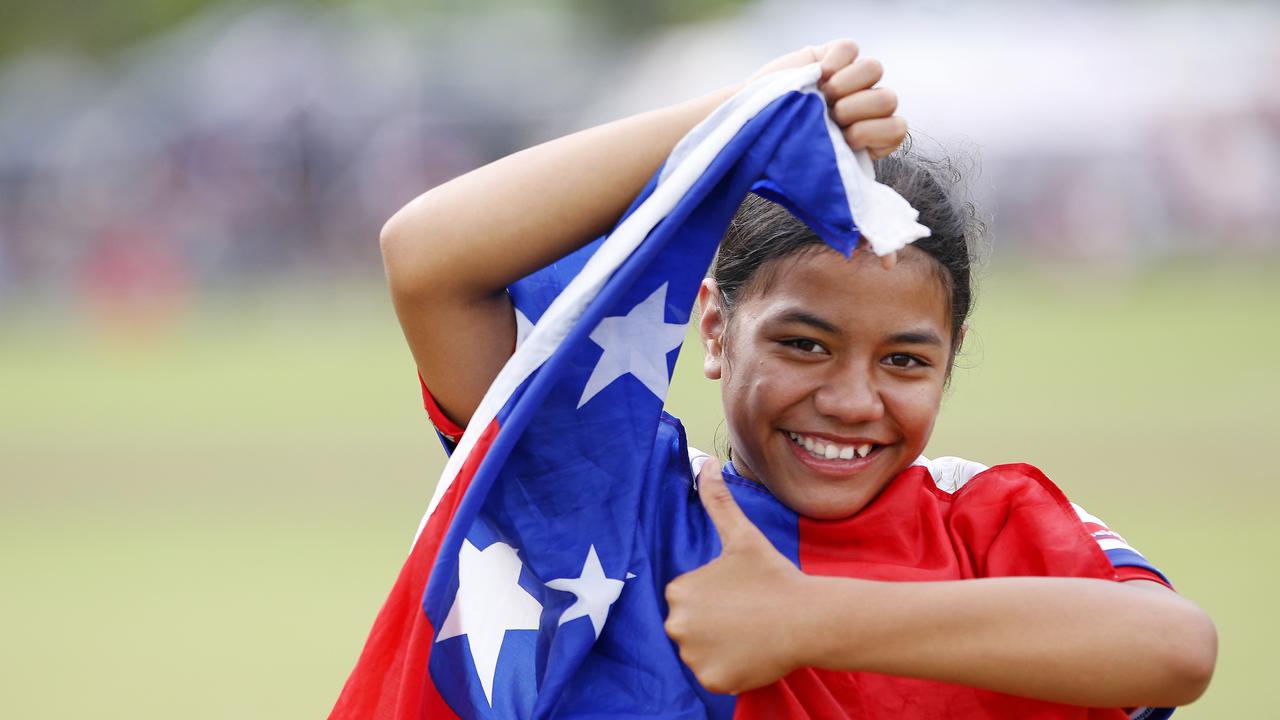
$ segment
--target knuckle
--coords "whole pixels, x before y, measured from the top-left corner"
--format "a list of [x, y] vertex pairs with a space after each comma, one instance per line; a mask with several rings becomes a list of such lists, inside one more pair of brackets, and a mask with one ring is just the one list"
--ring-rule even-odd
[[669, 605], [676, 605], [680, 603], [684, 596], [685, 592], [685, 582], [680, 577], [668, 583], [664, 591], [664, 595]]
[[880, 88], [878, 94], [878, 100], [882, 111], [888, 114], [892, 114], [897, 108], [899, 101], [897, 93], [893, 90], [888, 88]]
[[708, 486], [709, 499], [717, 505], [725, 505], [733, 502], [731, 494], [726, 485], [722, 484]]
[[864, 69], [867, 74], [874, 79], [872, 82], [878, 82], [883, 75], [883, 65], [878, 59], [872, 58], [865, 58], [860, 61], [864, 64]]
[[726, 694], [732, 692], [732, 687], [723, 674], [713, 670], [705, 670], [701, 672], [695, 673], [703, 687], [711, 692], [719, 694]]
[[843, 126], [847, 126], [858, 119], [856, 103], [854, 96], [845, 96], [837, 99], [831, 108], [832, 116], [837, 124]]
[[856, 149], [861, 149], [867, 145], [866, 132], [865, 125], [858, 123], [847, 128], [844, 133], [846, 140], [850, 146]]

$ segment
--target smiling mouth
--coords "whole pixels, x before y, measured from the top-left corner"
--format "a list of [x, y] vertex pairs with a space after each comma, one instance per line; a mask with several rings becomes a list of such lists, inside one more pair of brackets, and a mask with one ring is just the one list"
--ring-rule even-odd
[[840, 444], [827, 440], [785, 430], [785, 434], [802, 457], [806, 455], [815, 460], [829, 461], [848, 460], [863, 460], [883, 446], [872, 443]]

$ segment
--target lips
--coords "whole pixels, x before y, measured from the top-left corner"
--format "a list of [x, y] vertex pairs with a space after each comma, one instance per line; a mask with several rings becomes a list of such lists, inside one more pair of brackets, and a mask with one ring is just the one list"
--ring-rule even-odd
[[864, 441], [848, 444], [841, 444], [829, 439], [787, 431], [788, 437], [796, 444], [801, 446], [816, 458], [831, 460], [836, 459], [846, 460], [855, 458], [865, 458], [875, 447], [874, 443]]
[[827, 437], [784, 431], [793, 454], [799, 462], [815, 473], [832, 476], [846, 476], [860, 471], [872, 463], [879, 455], [882, 445], [860, 439], [849, 442], [839, 442]]

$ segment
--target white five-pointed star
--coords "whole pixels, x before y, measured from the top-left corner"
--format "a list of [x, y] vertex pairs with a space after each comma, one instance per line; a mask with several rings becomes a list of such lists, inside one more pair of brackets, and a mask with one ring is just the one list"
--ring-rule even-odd
[[667, 354], [680, 346], [685, 334], [684, 324], [665, 322], [665, 304], [667, 287], [665, 283], [624, 316], [603, 318], [589, 336], [604, 351], [587, 382], [578, 405], [579, 408], [616, 379], [630, 373], [660, 399], [664, 399], [669, 385]]
[[542, 605], [518, 584], [522, 564], [514, 548], [501, 542], [495, 542], [482, 551], [465, 539], [459, 554], [459, 589], [435, 642], [467, 634], [472, 657], [487, 700], [492, 707], [492, 691], [498, 657], [507, 630], [538, 630]]
[[545, 583], [548, 587], [576, 594], [576, 601], [560, 616], [559, 625], [580, 617], [589, 617], [597, 638], [601, 633], [610, 607], [620, 595], [625, 581], [609, 578], [605, 575], [594, 546], [591, 545], [579, 577], [555, 579]]

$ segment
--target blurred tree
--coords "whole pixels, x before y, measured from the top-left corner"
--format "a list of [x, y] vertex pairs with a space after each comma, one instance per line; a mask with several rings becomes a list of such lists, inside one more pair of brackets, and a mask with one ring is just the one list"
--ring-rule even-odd
[[748, 4], [754, 0], [613, 0], [605, 2], [598, 0], [568, 0], [570, 7], [576, 11], [597, 19], [604, 29], [623, 35], [640, 35], [664, 26], [701, 20], [726, 14]]
[[[36, 48], [75, 50], [90, 55], [102, 55], [172, 27], [210, 7], [223, 6], [250, 8], [274, 3], [257, 0], [117, 0], [107, 3], [85, 3], [74, 0], [45, 0], [39, 3], [9, 0], [0, 6], [0, 58]], [[747, 4], [752, 0], [537, 0], [537, 4], [552, 9], [579, 14], [595, 22], [603, 31], [621, 36], [642, 35], [662, 26], [714, 17]], [[519, 0], [374, 0], [376, 4], [396, 14], [419, 14], [433, 12], [460, 14], [488, 12], [507, 6], [527, 8], [530, 3]], [[325, 6], [338, 5], [352, 0], [286, 0], [278, 4]]]
[[74, 49], [92, 55], [99, 55], [134, 42], [179, 23], [212, 3], [207, 0], [118, 0], [108, 3], [85, 3], [72, 0], [46, 0], [42, 2], [8, 2], [3, 9], [0, 24], [0, 57], [38, 48]]

